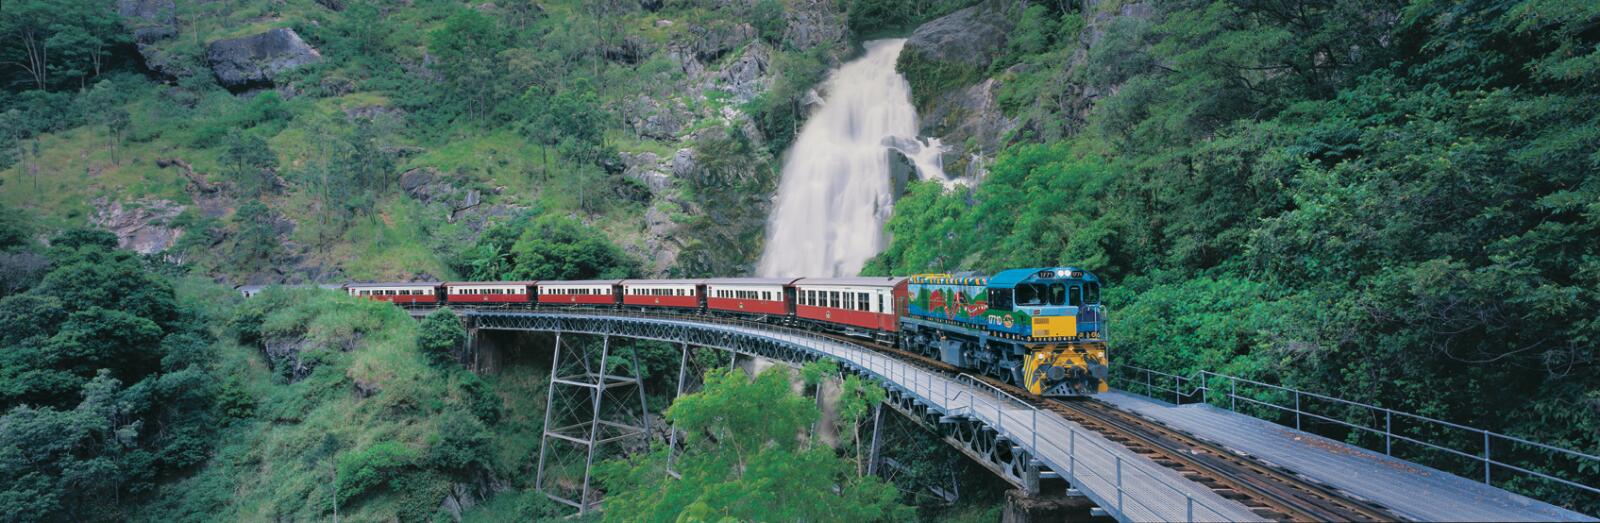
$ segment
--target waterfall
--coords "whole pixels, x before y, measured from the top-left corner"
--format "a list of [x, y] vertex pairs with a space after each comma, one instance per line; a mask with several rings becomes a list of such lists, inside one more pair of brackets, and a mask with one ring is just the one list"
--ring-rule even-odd
[[760, 276], [855, 276], [869, 258], [877, 254], [883, 246], [883, 226], [890, 213], [894, 197], [890, 168], [889, 150], [897, 150], [909, 158], [922, 178], [948, 182], [938, 160], [943, 147], [936, 139], [925, 143], [917, 140], [918, 118], [911, 101], [909, 84], [894, 68], [905, 39], [867, 41], [865, 55], [834, 70], [824, 84], [825, 96], [819, 110], [805, 124], [788, 153], [783, 166], [776, 204], [768, 222], [765, 249], [756, 269]]

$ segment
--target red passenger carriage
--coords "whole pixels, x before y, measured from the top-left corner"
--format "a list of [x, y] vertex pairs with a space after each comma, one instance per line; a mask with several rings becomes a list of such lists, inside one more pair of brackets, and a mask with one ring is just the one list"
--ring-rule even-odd
[[435, 281], [427, 283], [385, 283], [349, 284], [344, 287], [347, 293], [351, 296], [381, 301], [385, 301], [402, 304], [435, 304], [439, 302], [438, 291], [441, 285]]
[[444, 284], [445, 294], [445, 299], [448, 303], [477, 304], [526, 303], [530, 301], [531, 292], [537, 283], [532, 281], [516, 281], [512, 282], [452, 282]]
[[622, 300], [624, 305], [646, 307], [700, 308], [704, 286], [699, 280], [623, 280], [621, 284]]
[[800, 319], [831, 323], [891, 333], [898, 331], [898, 318], [906, 302], [907, 279], [902, 277], [853, 277], [849, 278], [806, 278], [795, 281], [793, 287], [796, 293], [795, 304], [795, 316]]
[[723, 311], [748, 314], [785, 315], [792, 313], [791, 303], [792, 289], [788, 286], [796, 279], [792, 278], [723, 278], [705, 280], [706, 306], [708, 310]]
[[537, 284], [538, 302], [542, 304], [568, 304], [613, 305], [618, 304], [618, 291], [622, 280], [583, 280], [579, 281], [542, 281]]

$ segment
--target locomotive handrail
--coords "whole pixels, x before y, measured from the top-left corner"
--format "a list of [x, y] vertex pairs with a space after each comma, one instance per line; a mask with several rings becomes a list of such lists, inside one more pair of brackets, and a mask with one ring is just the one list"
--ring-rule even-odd
[[[1145, 376], [1144, 385], [1148, 397], [1158, 384], [1150, 376], [1161, 376], [1169, 379], [1159, 385], [1162, 392], [1172, 391], [1175, 404], [1181, 403], [1181, 398], [1200, 394], [1202, 402], [1209, 404], [1209, 394], [1224, 392], [1213, 388], [1214, 379], [1227, 380], [1229, 384], [1226, 394], [1229, 410], [1247, 415], [1236, 408], [1240, 400], [1295, 415], [1295, 429], [1302, 430], [1302, 416], [1385, 437], [1384, 454], [1393, 456], [1393, 440], [1412, 443], [1478, 462], [1483, 465], [1483, 483], [1493, 485], [1492, 473], [1495, 468], [1508, 469], [1600, 495], [1600, 488], [1492, 458], [1493, 443], [1497, 440], [1563, 454], [1579, 460], [1593, 463], [1600, 469], [1600, 456], [1475, 427], [1322, 394], [1205, 370], [1198, 371], [1194, 376], [1186, 377], [1122, 363], [1119, 368], [1142, 372]], [[1482, 435], [1481, 453], [1468, 452], [1397, 433], [1393, 429], [1394, 417], [1411, 419]], [[1384, 428], [1379, 429], [1307, 411], [1300, 400], [1306, 397], [1360, 408], [1383, 416]], [[1236, 392], [1239, 383], [1256, 386], [1292, 394], [1296, 404], [1291, 407], [1240, 395]], [[1181, 384], [1194, 383], [1187, 393], [1180, 388]], [[1581, 471], [1586, 467], [1580, 464], [1577, 469]]]

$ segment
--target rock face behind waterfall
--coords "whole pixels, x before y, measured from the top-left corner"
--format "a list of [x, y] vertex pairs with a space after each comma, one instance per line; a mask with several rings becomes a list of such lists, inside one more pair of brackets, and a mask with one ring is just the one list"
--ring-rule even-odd
[[1014, 11], [1021, 8], [1021, 2], [990, 0], [955, 12], [922, 25], [911, 35], [897, 64], [898, 69], [911, 80], [914, 99], [923, 116], [920, 133], [939, 137], [944, 143], [954, 145], [944, 152], [943, 163], [952, 174], [977, 175], [968, 169], [973, 155], [991, 155], [999, 148], [1002, 137], [1017, 126], [1015, 119], [1008, 118], [1000, 111], [997, 95], [1000, 86], [997, 80], [982, 78], [993, 59], [1005, 49], [1008, 34], [1013, 27]]
[[239, 88], [257, 84], [269, 83], [282, 73], [299, 67], [320, 61], [322, 57], [318, 51], [305, 43], [292, 29], [278, 28], [263, 33], [235, 39], [219, 40], [210, 44], [207, 51], [207, 59], [219, 83], [228, 88]]

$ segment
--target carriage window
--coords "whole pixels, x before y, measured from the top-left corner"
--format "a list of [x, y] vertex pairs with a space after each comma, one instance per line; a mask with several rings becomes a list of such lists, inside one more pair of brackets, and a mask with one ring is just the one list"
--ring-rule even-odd
[[827, 291], [828, 297], [828, 307], [834, 308], [838, 308], [840, 303], [840, 297], [838, 291]]
[[1068, 304], [1072, 306], [1079, 306], [1083, 305], [1082, 292], [1081, 287], [1077, 285], [1073, 285], [1068, 288]]
[[857, 309], [862, 311], [866, 311], [870, 310], [870, 299], [868, 293], [858, 293]]

